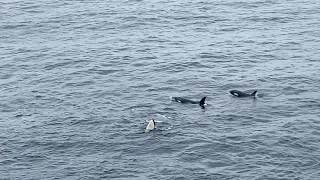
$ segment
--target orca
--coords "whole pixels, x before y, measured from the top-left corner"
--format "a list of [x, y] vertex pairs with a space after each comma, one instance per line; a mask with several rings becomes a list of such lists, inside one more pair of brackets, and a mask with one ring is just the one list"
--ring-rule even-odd
[[230, 93], [235, 96], [238, 97], [254, 97], [255, 99], [257, 91], [255, 91], [250, 94], [240, 91], [236, 90], [231, 90]]
[[204, 97], [199, 101], [195, 101], [187, 99], [180, 97], [171, 97], [172, 100], [178, 102], [184, 103], [199, 104], [202, 108], [203, 110], [205, 107], [205, 101], [206, 97]]
[[147, 132], [151, 131], [155, 129], [155, 123], [154, 119], [151, 119], [148, 124], [145, 130], [145, 132]]

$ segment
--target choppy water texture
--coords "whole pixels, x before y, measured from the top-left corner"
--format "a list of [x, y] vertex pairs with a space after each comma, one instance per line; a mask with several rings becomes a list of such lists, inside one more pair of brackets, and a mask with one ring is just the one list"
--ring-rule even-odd
[[[320, 176], [320, 1], [293, 0], [289, 1], [268, 0], [188, 1], [169, 0], [103, 1], [52, 1], [37, 0], [33, 1], [3, 0], [0, 4], [0, 112], [0, 179], [157, 179], [161, 180], [188, 179], [245, 179], [318, 180]], [[207, 95], [207, 106], [203, 111], [198, 105], [177, 103], [169, 100], [169, 96], [182, 96], [196, 101]], [[249, 92], [257, 90], [261, 97], [240, 99], [228, 94], [232, 88]], [[150, 118], [156, 119], [157, 130], [147, 133], [142, 133]]]

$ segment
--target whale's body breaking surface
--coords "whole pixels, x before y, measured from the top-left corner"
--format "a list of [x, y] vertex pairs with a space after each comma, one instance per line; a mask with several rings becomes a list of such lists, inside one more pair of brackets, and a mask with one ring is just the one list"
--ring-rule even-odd
[[231, 90], [230, 93], [235, 96], [238, 97], [256, 97], [257, 91], [254, 91], [254, 92], [250, 94], [237, 90]]
[[177, 102], [184, 103], [198, 104], [203, 108], [205, 108], [205, 101], [206, 97], [204, 97], [199, 101], [195, 101], [180, 97], [170, 97], [172, 100]]
[[147, 132], [151, 131], [155, 129], [155, 123], [154, 119], [151, 119], [148, 124], [145, 130], [145, 132]]

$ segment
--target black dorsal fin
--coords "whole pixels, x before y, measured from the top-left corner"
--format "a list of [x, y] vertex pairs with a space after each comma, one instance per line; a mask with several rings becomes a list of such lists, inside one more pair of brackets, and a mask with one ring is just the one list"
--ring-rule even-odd
[[254, 91], [251, 95], [251, 96], [255, 96], [257, 92], [258, 91]]
[[204, 97], [200, 100], [199, 104], [203, 109], [204, 107], [206, 97]]

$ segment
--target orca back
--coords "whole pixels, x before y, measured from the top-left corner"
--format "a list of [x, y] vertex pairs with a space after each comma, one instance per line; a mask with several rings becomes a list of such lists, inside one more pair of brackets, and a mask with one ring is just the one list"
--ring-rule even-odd
[[173, 100], [177, 102], [183, 103], [187, 103], [196, 104], [199, 103], [188, 99], [187, 99], [180, 97], [172, 97]]
[[257, 91], [252, 92], [254, 93], [249, 94], [241, 91], [235, 90], [231, 90], [230, 93], [235, 96], [238, 97], [247, 97], [254, 96], [255, 98], [255, 96], [257, 92]]

